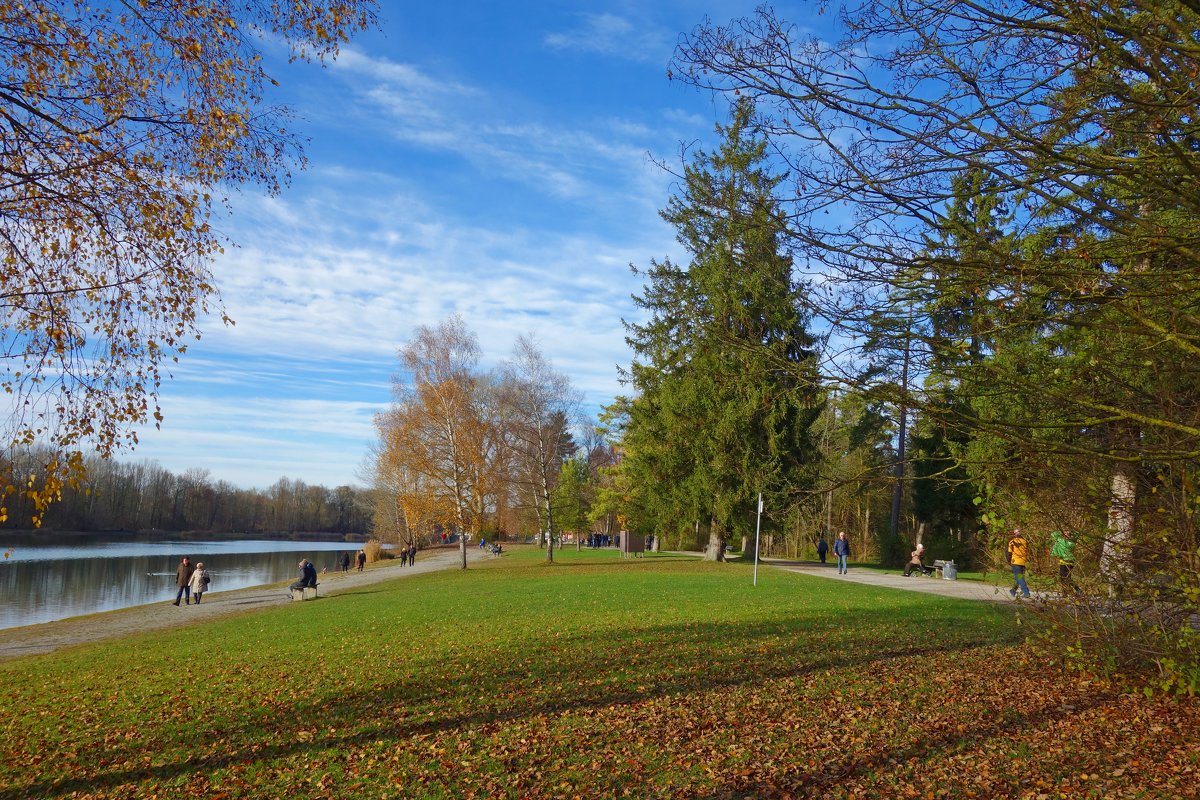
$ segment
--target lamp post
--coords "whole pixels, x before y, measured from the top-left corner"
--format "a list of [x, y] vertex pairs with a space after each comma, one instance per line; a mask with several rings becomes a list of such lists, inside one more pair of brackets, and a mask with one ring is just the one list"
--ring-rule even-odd
[[761, 519], [761, 515], [763, 508], [763, 502], [761, 493], [758, 494], [758, 503], [756, 521], [755, 554], [753, 582], [753, 586], [757, 587], [757, 573], [759, 554], [759, 540]]

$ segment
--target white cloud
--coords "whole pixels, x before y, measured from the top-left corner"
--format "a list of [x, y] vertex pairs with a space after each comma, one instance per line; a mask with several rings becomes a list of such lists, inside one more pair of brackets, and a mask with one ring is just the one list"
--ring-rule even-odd
[[416, 147], [452, 153], [485, 175], [521, 183], [555, 197], [587, 202], [606, 195], [606, 183], [615, 176], [633, 177], [648, 147], [663, 138], [663, 132], [642, 122], [606, 117], [587, 122], [589, 129], [565, 126], [557, 109], [543, 109], [551, 121], [543, 122], [528, 118], [529, 108], [517, 113], [493, 93], [452, 80], [439, 80], [413, 67], [351, 51], [340, 60], [341, 73], [362, 105], [356, 112], [364, 123], [378, 127], [382, 135]]
[[[422, 64], [405, 64], [348, 47], [334, 64], [322, 95], [305, 96], [302, 111], [318, 121], [326, 141], [345, 133], [368, 152], [344, 152], [336, 144], [280, 198], [237, 195], [226, 233], [236, 242], [213, 266], [233, 328], [209, 319], [203, 340], [184, 357], [163, 392], [164, 429], [144, 431], [137, 456], [154, 458], [175, 472], [198, 466], [238, 485], [267, 486], [284, 475], [330, 486], [353, 482], [374, 436], [372, 416], [390, 402], [389, 379], [399, 366], [396, 354], [418, 325], [431, 325], [459, 312], [481, 339], [485, 369], [508, 357], [516, 337], [533, 333], [547, 357], [583, 391], [590, 412], [621, 391], [615, 366], [630, 361], [621, 320], [636, 313], [629, 296], [640, 288], [627, 265], [679, 254], [672, 230], [656, 215], [666, 198], [671, 177], [646, 160], [650, 149], [672, 150], [679, 136], [697, 137], [697, 120], [684, 112], [644, 109], [626, 114], [623, 107], [580, 105], [573, 115], [504, 87], [493, 89], [437, 74]], [[553, 47], [567, 47], [579, 35], [578, 48], [602, 52], [622, 38], [636, 52], [669, 45], [661, 36], [613, 15], [582, 16], [580, 28], [557, 35]]]
[[596, 14], [581, 14], [579, 24], [570, 30], [554, 32], [546, 35], [542, 41], [551, 49], [557, 51], [587, 52], [637, 61], [662, 61], [670, 54], [673, 40], [666, 32], [644, 22], [635, 22], [623, 17], [608, 13]]
[[280, 477], [288, 476], [331, 487], [356, 481], [354, 475], [374, 435], [373, 415], [387, 406], [384, 402], [275, 397], [196, 396], [186, 384], [166, 387], [162, 400], [167, 413], [161, 429], [143, 431], [134, 457], [156, 461], [177, 474], [198, 466], [209, 470], [214, 477], [244, 487], [265, 488]]

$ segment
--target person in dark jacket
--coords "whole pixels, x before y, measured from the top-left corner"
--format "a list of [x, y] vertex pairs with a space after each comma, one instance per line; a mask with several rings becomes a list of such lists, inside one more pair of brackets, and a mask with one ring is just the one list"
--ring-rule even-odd
[[176, 606], [180, 605], [180, 598], [186, 598], [187, 605], [191, 604], [190, 584], [194, 569], [189, 558], [184, 556], [177, 568], [176, 575], [177, 594], [174, 603]]
[[850, 553], [850, 548], [848, 540], [844, 531], [839, 531], [838, 536], [833, 545], [834, 554], [838, 557], [838, 574], [848, 574], [848, 557]]
[[367, 559], [365, 551], [360, 549], [357, 554], [357, 571], [362, 572], [364, 569]]
[[819, 540], [817, 544], [817, 553], [821, 564], [825, 564], [828, 550], [828, 544], [823, 533], [819, 535]]
[[292, 590], [302, 590], [306, 588], [314, 588], [318, 585], [316, 568], [306, 559], [302, 559], [299, 563], [299, 573], [298, 580], [289, 587]]

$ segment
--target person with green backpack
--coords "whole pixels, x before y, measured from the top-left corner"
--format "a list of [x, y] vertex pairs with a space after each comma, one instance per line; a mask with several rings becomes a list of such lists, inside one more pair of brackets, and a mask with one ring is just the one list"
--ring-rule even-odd
[[1075, 532], [1071, 531], [1064, 532], [1056, 530], [1051, 532], [1051, 544], [1050, 553], [1058, 562], [1060, 587], [1064, 596], [1071, 595], [1077, 595], [1079, 591], [1072, 578], [1072, 574], [1075, 564], [1075, 558], [1074, 551], [1077, 538]]

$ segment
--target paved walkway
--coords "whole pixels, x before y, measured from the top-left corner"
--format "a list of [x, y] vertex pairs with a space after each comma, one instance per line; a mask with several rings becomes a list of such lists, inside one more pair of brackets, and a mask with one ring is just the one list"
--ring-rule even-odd
[[[51, 652], [66, 647], [148, 631], [182, 627], [213, 619], [292, 602], [286, 594], [289, 581], [237, 590], [206, 592], [201, 604], [174, 606], [172, 600], [77, 617], [40, 624], [0, 630], [0, 661], [21, 656]], [[401, 567], [399, 560], [387, 560], [370, 565], [363, 572], [325, 573], [319, 575], [320, 598], [332, 597], [363, 586], [416, 574], [461, 566], [461, 556], [457, 549], [440, 549], [421, 551], [413, 567]], [[467, 550], [468, 564], [491, 556], [468, 544]]]
[[836, 580], [972, 600], [1010, 603], [1014, 601], [1006, 587], [996, 586], [973, 580], [943, 580], [935, 575], [927, 577], [915, 574], [906, 578], [900, 570], [893, 572], [882, 572], [851, 567], [848, 574], [842, 575], [837, 574], [836, 562], [822, 565], [816, 562], [809, 562], [768, 559], [759, 562], [765, 564], [790, 571]]

